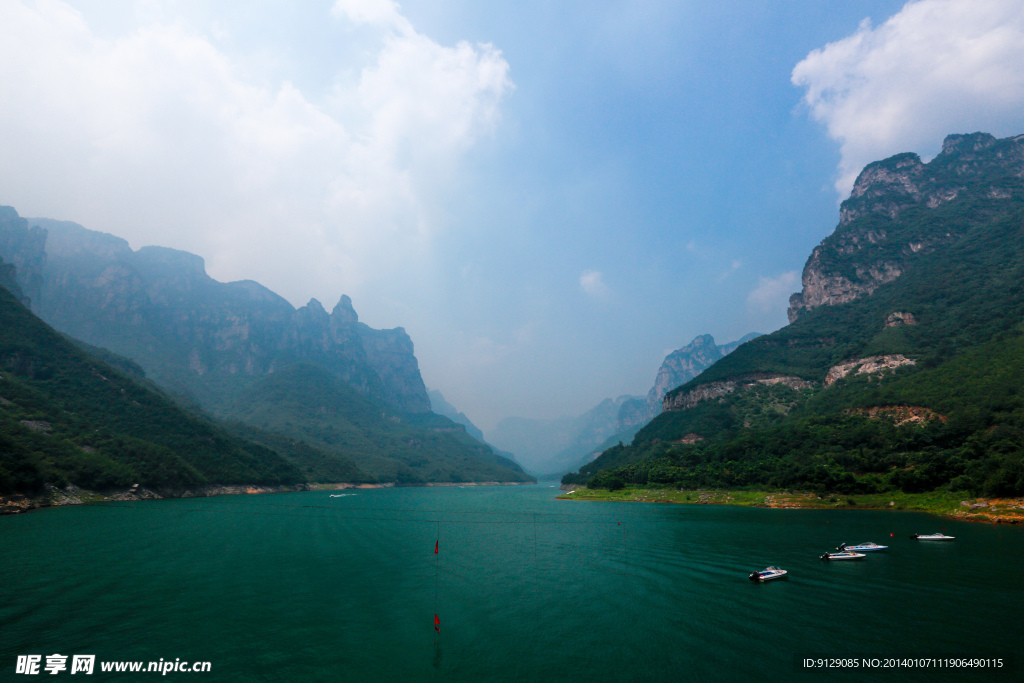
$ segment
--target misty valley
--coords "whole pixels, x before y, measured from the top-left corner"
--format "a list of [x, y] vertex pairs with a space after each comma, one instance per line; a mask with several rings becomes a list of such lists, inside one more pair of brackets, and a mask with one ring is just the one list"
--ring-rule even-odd
[[1024, 8], [1018, 0], [873, 0], [863, 3], [772, 2], [738, 8], [711, 3], [450, 3], [343, 0], [321, 3], [87, 2], [83, 0], [7, 0], [0, 11], [0, 523], [0, 679], [306, 681], [1020, 680], [1024, 624], [1024, 133]]
[[131, 249], [124, 239], [66, 222], [22, 218], [11, 206], [0, 210], [2, 407], [0, 486], [8, 512], [62, 502], [197, 496], [239, 487], [281, 491], [325, 487], [533, 483], [538, 477], [561, 479], [563, 485], [612, 492], [628, 487], [805, 491], [856, 506], [857, 496], [921, 495], [924, 506], [970, 498], [971, 504], [943, 512], [1021, 519], [1020, 507], [974, 505], [974, 500], [1024, 496], [1024, 406], [1021, 401], [1024, 298], [1015, 284], [1023, 273], [1024, 136], [1002, 139], [981, 133], [946, 137], [942, 153], [927, 164], [909, 153], [867, 165], [840, 209], [840, 224], [811, 254], [803, 272], [803, 290], [790, 298], [789, 325], [769, 334], [752, 333], [722, 346], [704, 334], [666, 357], [648, 394], [607, 399], [579, 417], [503, 420], [487, 436], [437, 390], [427, 391], [405, 329], [376, 330], [362, 322], [345, 294], [329, 314], [316, 298], [299, 308], [254, 281], [220, 283], [206, 274], [202, 257], [162, 247]]

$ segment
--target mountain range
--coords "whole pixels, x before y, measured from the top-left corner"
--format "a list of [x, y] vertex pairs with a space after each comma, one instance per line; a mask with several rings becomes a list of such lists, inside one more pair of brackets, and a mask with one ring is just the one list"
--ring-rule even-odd
[[211, 484], [261, 486], [295, 485], [306, 481], [297, 466], [279, 453], [231, 434], [208, 419], [181, 409], [146, 381], [99, 360], [31, 314], [5, 287], [0, 287], [0, 494], [40, 492], [46, 485], [61, 487], [71, 484], [98, 490], [141, 488], [181, 494]]
[[72, 223], [45, 219], [21, 219], [11, 207], [0, 208], [0, 256], [17, 267], [18, 280], [35, 313], [62, 333], [137, 360], [161, 386], [191, 396], [210, 408], [219, 404], [239, 381], [263, 376], [297, 361], [319, 364], [377, 402], [404, 412], [429, 412], [430, 405], [409, 337], [402, 328], [375, 330], [359, 322], [350, 298], [344, 294], [329, 315], [316, 298], [297, 310], [275, 293], [252, 281], [221, 283], [206, 275], [203, 259], [190, 253], [161, 247], [144, 247], [134, 252], [125, 240]]
[[926, 164], [916, 154], [901, 154], [865, 166], [840, 210], [838, 226], [811, 253], [802, 273], [802, 290], [790, 299], [789, 326], [750, 341], [663, 397], [663, 413], [638, 432], [631, 445], [613, 446], [564, 482], [614, 487], [630, 483], [670, 484], [682, 487], [744, 487], [797, 488], [844, 493], [946, 489], [986, 495], [1022, 495], [1024, 488], [1024, 290], [1018, 285], [1024, 277], [1024, 136], [999, 139], [984, 133], [947, 136], [940, 153]]
[[[751, 335], [721, 347], [707, 334], [667, 356], [647, 397], [609, 398], [577, 418], [503, 421], [487, 438], [537, 474], [580, 468], [562, 481], [614, 488], [628, 484], [716, 487], [798, 488], [840, 493], [949, 490], [994, 496], [1024, 494], [1024, 288], [1024, 136], [1001, 139], [979, 133], [947, 136], [940, 154], [926, 164], [915, 154], [900, 154], [866, 166], [840, 208], [838, 225], [806, 259], [800, 292], [790, 297], [789, 325], [768, 335]], [[22, 218], [9, 206], [0, 209], [0, 494], [74, 484], [99, 490], [146, 487], [179, 494], [209, 485], [301, 486], [311, 482], [426, 484], [438, 482], [530, 482], [520, 465], [488, 445], [466, 416], [424, 386], [410, 339], [403, 329], [376, 330], [360, 322], [347, 295], [329, 312], [315, 299], [299, 309], [254, 281], [222, 283], [207, 276], [202, 258], [160, 246], [132, 250], [125, 240], [66, 222]]]
[[465, 426], [433, 413], [409, 337], [402, 328], [378, 331], [360, 322], [349, 297], [344, 295], [329, 314], [315, 298], [299, 309], [254, 281], [221, 283], [206, 275], [203, 259], [190, 253], [159, 247], [130, 248], [125, 240], [68, 222], [21, 218], [13, 208], [0, 206], [0, 281], [33, 313], [78, 345], [90, 358], [124, 368], [132, 366], [138, 377], [193, 413], [213, 420], [235, 437], [279, 454], [300, 471], [298, 481], [406, 483], [485, 481], [529, 482], [519, 465], [468, 435]]

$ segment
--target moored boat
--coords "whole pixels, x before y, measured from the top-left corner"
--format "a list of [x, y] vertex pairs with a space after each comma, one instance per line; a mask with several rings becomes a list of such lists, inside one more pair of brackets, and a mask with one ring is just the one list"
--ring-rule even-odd
[[950, 541], [955, 539], [955, 537], [945, 535], [941, 533], [937, 533], [933, 534], [913, 534], [910, 538], [919, 540], [934, 541]]
[[785, 577], [788, 573], [787, 571], [774, 566], [770, 566], [763, 570], [753, 572], [749, 575], [749, 579], [753, 581], [760, 581], [762, 582]]
[[854, 552], [875, 552], [887, 550], [888, 546], [881, 545], [871, 542], [866, 542], [850, 546], [845, 546], [845, 544], [839, 547], [842, 550], [848, 550]]
[[842, 550], [838, 552], [827, 552], [820, 556], [820, 559], [825, 560], [851, 560], [862, 559], [867, 556], [862, 553], [857, 553], [846, 550]]

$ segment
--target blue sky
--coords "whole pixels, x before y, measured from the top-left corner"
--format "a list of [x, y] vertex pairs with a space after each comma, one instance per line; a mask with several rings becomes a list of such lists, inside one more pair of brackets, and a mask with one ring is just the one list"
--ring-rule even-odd
[[155, 243], [199, 253], [217, 280], [256, 279], [300, 306], [314, 296], [330, 308], [347, 292], [362, 320], [379, 329], [402, 326], [412, 335], [424, 380], [486, 430], [504, 417], [577, 415], [609, 396], [646, 393], [665, 354], [706, 332], [723, 342], [785, 325], [785, 308], [810, 249], [835, 227], [839, 202], [864, 163], [906, 150], [934, 156], [945, 134], [984, 130], [1000, 136], [1024, 133], [1024, 10], [1016, 0], [815, 2], [473, 2], [458, 0], [264, 2], [2, 0], [0, 12], [0, 200], [27, 215], [70, 220], [127, 238], [135, 248]]

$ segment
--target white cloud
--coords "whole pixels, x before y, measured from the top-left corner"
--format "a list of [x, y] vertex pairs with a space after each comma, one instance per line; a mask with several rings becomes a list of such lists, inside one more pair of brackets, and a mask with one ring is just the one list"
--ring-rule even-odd
[[1024, 5], [1020, 0], [921, 0], [907, 3], [902, 10], [876, 28], [866, 19], [853, 35], [812, 52], [792, 70], [792, 83], [806, 89], [803, 100], [814, 118], [826, 125], [829, 135], [841, 144], [841, 159], [836, 189], [845, 199], [861, 169], [868, 163], [903, 151], [936, 152], [946, 134], [982, 131], [1002, 136], [1024, 133]]
[[608, 289], [603, 281], [603, 277], [601, 272], [593, 270], [588, 270], [581, 274], [579, 281], [580, 286], [588, 295], [595, 296], [602, 296], [608, 293]]
[[332, 10], [335, 15], [345, 17], [354, 23], [371, 25], [396, 31], [401, 33], [410, 34], [414, 32], [411, 25], [405, 17], [401, 15], [399, 5], [391, 0], [336, 0]]
[[800, 283], [800, 278], [797, 271], [788, 271], [774, 278], [760, 276], [758, 286], [747, 296], [747, 304], [749, 308], [758, 312], [767, 313], [781, 311], [786, 309], [790, 295], [799, 289]]
[[377, 37], [365, 67], [344, 79], [346, 64], [337, 64], [338, 79], [328, 101], [317, 103], [289, 82], [270, 84], [249, 76], [239, 62], [182, 20], [152, 21], [115, 38], [100, 37], [79, 12], [60, 0], [6, 1], [0, 5], [0, 173], [4, 183], [0, 202], [14, 205], [23, 214], [68, 219], [128, 238], [135, 247], [161, 243], [205, 255], [212, 274], [223, 279], [254, 277], [301, 304], [309, 295], [332, 298], [369, 281], [405, 277], [428, 257], [432, 237], [439, 229], [432, 206], [456, 171], [465, 152], [500, 124], [502, 101], [513, 89], [502, 53], [490, 44], [444, 46], [417, 32], [390, 0], [338, 0], [332, 14]]

